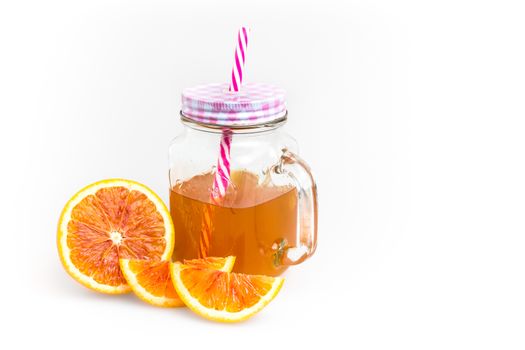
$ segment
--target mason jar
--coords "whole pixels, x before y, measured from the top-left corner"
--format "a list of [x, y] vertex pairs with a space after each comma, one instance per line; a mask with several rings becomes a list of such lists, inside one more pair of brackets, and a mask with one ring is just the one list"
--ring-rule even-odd
[[170, 210], [175, 228], [175, 245], [173, 260], [179, 260], [212, 256], [221, 257], [234, 255], [236, 259], [233, 271], [252, 274], [279, 275], [289, 266], [299, 264], [315, 252], [317, 240], [317, 191], [315, 182], [309, 167], [299, 156], [297, 142], [281, 129], [288, 117], [284, 90], [271, 85], [248, 83], [238, 92], [228, 92], [228, 84], [210, 84], [184, 89], [182, 96], [181, 121], [184, 127], [182, 132], [174, 138], [169, 147]]

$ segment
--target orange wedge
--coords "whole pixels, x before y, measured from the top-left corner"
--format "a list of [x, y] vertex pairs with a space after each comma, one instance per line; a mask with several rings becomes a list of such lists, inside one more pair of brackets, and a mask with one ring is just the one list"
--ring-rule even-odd
[[215, 321], [228, 322], [236, 322], [248, 319], [263, 308], [276, 297], [284, 281], [283, 278], [258, 275], [248, 275], [221, 271], [174, 262], [170, 264], [172, 281], [177, 293], [184, 303], [194, 312], [204, 317]]
[[[171, 281], [169, 264], [168, 260], [159, 261], [128, 259], [120, 259], [120, 263], [121, 269], [129, 285], [133, 291], [139, 298], [148, 303], [156, 306], [167, 307], [173, 307], [184, 306], [184, 304], [177, 294]], [[202, 259], [186, 260], [183, 262], [187, 265], [213, 269], [222, 271], [231, 272], [236, 258], [230, 255], [229, 257], [221, 258], [210, 257]]]
[[166, 260], [172, 255], [174, 241], [174, 229], [168, 209], [157, 195], [147, 187], [134, 181], [119, 179], [109, 179], [92, 184], [82, 189], [69, 200], [63, 210], [59, 220], [57, 238], [57, 242], [60, 259], [67, 272], [76, 280], [87, 287], [103, 293], [116, 294], [128, 292], [130, 289], [119, 267], [119, 258]]

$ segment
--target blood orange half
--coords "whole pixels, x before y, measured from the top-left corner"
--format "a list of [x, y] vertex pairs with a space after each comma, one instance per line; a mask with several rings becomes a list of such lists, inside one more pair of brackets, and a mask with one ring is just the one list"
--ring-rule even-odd
[[119, 267], [119, 258], [166, 260], [172, 255], [174, 240], [174, 231], [169, 211], [162, 201], [152, 190], [137, 182], [121, 179], [110, 179], [94, 183], [82, 189], [69, 200], [63, 210], [58, 224], [57, 243], [61, 261], [68, 273], [76, 280], [87, 287], [104, 293], [117, 294], [128, 292], [130, 289]]

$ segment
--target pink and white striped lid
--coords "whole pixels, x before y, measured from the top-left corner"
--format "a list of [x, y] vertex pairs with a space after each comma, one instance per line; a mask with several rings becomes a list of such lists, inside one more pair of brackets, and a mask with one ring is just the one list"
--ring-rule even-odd
[[182, 114], [187, 118], [196, 122], [201, 123], [227, 127], [244, 126], [253, 126], [272, 122], [283, 118], [286, 114], [285, 94], [284, 90], [272, 85], [257, 83], [244, 83], [240, 91], [229, 91], [229, 83], [221, 84], [208, 84], [184, 89], [182, 93]]

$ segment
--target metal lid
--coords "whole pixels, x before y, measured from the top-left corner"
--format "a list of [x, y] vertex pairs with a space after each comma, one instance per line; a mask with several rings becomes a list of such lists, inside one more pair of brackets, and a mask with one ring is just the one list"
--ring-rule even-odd
[[229, 91], [227, 82], [220, 84], [208, 84], [184, 89], [182, 93], [182, 111], [183, 116], [198, 123], [229, 127], [242, 126], [252, 126], [269, 123], [282, 119], [286, 114], [285, 94], [284, 90], [272, 85], [257, 83], [244, 83], [240, 91], [236, 92]]

